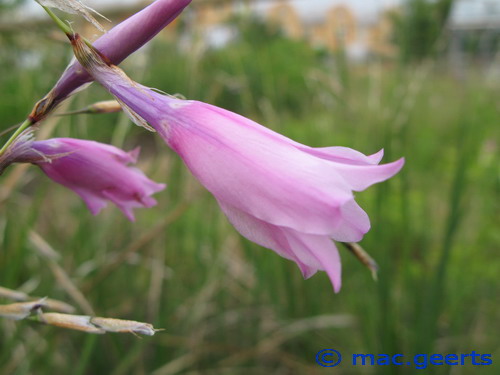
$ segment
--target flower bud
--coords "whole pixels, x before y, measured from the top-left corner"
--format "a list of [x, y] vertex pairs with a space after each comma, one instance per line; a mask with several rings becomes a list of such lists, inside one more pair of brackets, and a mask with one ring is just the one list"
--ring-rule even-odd
[[100, 334], [104, 334], [106, 331], [93, 325], [90, 321], [91, 316], [75, 315], [56, 313], [44, 313], [39, 316], [40, 321], [46, 324], [54, 326], [66, 328], [74, 330], [82, 331], [88, 333]]
[[157, 330], [153, 328], [151, 324], [141, 322], [111, 318], [94, 317], [89, 320], [94, 325], [108, 332], [131, 333], [140, 334], [148, 336], [153, 336]]

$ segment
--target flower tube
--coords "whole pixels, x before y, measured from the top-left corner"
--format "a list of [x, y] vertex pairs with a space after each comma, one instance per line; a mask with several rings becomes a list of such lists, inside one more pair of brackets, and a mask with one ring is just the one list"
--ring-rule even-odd
[[92, 76], [122, 103], [135, 122], [154, 128], [171, 148], [181, 157], [194, 176], [213, 194], [228, 219], [243, 236], [297, 263], [304, 276], [308, 278], [318, 270], [326, 270], [337, 293], [341, 285], [341, 266], [338, 252], [332, 240], [348, 242], [359, 242], [370, 228], [369, 217], [355, 201], [353, 193], [394, 176], [404, 166], [403, 158], [391, 163], [379, 165], [383, 152], [368, 156], [346, 147], [311, 148], [296, 142], [238, 114], [199, 101], [183, 100], [160, 94], [131, 80], [117, 67], [102, 60], [98, 52], [83, 43], [77, 35], [71, 38], [76, 57]]

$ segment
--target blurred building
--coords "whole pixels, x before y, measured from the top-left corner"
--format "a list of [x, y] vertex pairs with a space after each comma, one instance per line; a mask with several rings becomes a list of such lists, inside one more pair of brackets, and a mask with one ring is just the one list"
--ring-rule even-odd
[[332, 51], [345, 50], [348, 56], [355, 59], [362, 59], [370, 55], [379, 55], [391, 57], [397, 52], [391, 43], [392, 25], [388, 17], [389, 11], [394, 11], [393, 8], [379, 7], [375, 13], [368, 16], [352, 6], [350, 1], [339, 1], [323, 2], [323, 9], [309, 10], [297, 7], [297, 2], [290, 0], [279, 0], [270, 5], [266, 15], [267, 20], [279, 24], [290, 37], [306, 39], [315, 46], [322, 47]]
[[268, 20], [272, 23], [279, 26], [287, 35], [293, 38], [302, 38], [304, 35], [304, 28], [303, 23], [295, 8], [289, 3], [285, 2], [277, 2], [268, 10], [267, 15]]
[[328, 9], [326, 13], [315, 19], [311, 19], [307, 20], [303, 18], [306, 27], [306, 31], [303, 36], [310, 40], [313, 45], [321, 46], [331, 50], [348, 49], [355, 44], [359, 36], [359, 24], [356, 16], [350, 7], [346, 5], [336, 5]]
[[391, 18], [391, 14], [401, 11], [399, 7], [393, 7], [384, 10], [380, 15], [375, 23], [368, 27], [366, 43], [370, 52], [373, 54], [386, 57], [394, 57], [398, 52], [397, 48], [392, 41], [394, 32], [393, 27], [393, 23]]
[[[363, 59], [370, 55], [379, 55], [391, 57], [397, 52], [391, 44], [392, 27], [387, 15], [389, 8], [380, 6], [370, 18], [357, 8], [351, 6], [352, 2], [335, 0], [316, 2], [313, 7], [309, 1], [283, 0], [204, 0], [191, 6], [192, 18], [190, 25], [204, 35], [208, 43], [221, 44], [222, 39], [227, 39], [230, 31], [226, 30], [226, 38], [223, 38], [222, 25], [236, 14], [253, 14], [268, 22], [275, 24], [285, 32], [290, 38], [307, 40], [314, 46], [327, 49], [331, 51], [345, 50], [347, 55], [355, 59]], [[220, 35], [219, 43], [213, 41]]]
[[[222, 46], [237, 35], [237, 28], [228, 24], [235, 15], [251, 15], [256, 16], [279, 27], [290, 38], [306, 40], [316, 47], [333, 51], [344, 50], [350, 58], [361, 60], [371, 55], [392, 57], [396, 52], [390, 41], [392, 33], [392, 27], [387, 14], [390, 7], [382, 4], [393, 4], [400, 0], [198, 0], [192, 2], [183, 13], [179, 20], [175, 21], [161, 33], [160, 37], [174, 40], [179, 38], [178, 32], [182, 24], [186, 24], [188, 31], [196, 35], [210, 47]], [[97, 10], [116, 23], [124, 19], [151, 2], [144, 0], [124, 0], [119, 2], [115, 0], [87, 0], [86, 3]], [[41, 15], [40, 22], [50, 24], [49, 20], [35, 3], [27, 2], [26, 7], [20, 9], [18, 18], [2, 21], [5, 27], [11, 28], [13, 24], [24, 24], [25, 15], [34, 12]], [[89, 37], [98, 34], [94, 28], [77, 17], [68, 17], [78, 21], [78, 27], [81, 32]], [[110, 24], [102, 20], [103, 27], [109, 28]]]
[[456, 31], [473, 31], [496, 30], [500, 29], [500, 0], [455, 0], [451, 10], [449, 22], [449, 29]]
[[471, 65], [479, 67], [486, 71], [492, 79], [500, 79], [500, 56], [499, 52], [500, 38], [500, 0], [455, 0], [448, 21], [449, 44], [448, 49], [448, 59], [451, 67], [456, 76], [461, 77], [465, 77], [470, 70]]

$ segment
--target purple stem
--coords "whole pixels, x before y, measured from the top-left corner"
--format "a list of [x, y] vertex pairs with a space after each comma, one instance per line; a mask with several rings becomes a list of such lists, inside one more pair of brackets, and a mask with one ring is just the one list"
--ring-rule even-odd
[[[151, 39], [176, 18], [192, 0], [158, 0], [153, 3], [139, 12], [133, 15], [110, 30], [95, 41], [93, 45], [113, 63], [118, 64], [135, 51], [141, 47]], [[51, 89], [53, 107], [62, 101], [74, 91], [84, 84], [94, 80], [76, 60], [67, 68], [52, 90]]]

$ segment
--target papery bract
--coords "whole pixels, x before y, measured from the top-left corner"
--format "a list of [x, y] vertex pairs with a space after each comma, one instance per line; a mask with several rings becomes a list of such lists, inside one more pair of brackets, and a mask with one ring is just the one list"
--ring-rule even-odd
[[74, 14], [78, 14], [83, 17], [95, 27], [102, 32], [106, 31], [100, 23], [96, 20], [92, 14], [93, 13], [103, 18], [106, 18], [90, 7], [85, 4], [80, 0], [36, 0], [39, 4], [46, 7], [55, 8], [67, 13]]
[[215, 197], [229, 220], [243, 236], [297, 263], [305, 277], [311, 276], [318, 270], [326, 270], [336, 292], [341, 288], [341, 268], [339, 254], [332, 240], [351, 242], [360, 241], [370, 227], [369, 217], [354, 200], [353, 191], [361, 191], [373, 184], [390, 178], [400, 170], [404, 163], [403, 159], [387, 164], [379, 165], [383, 152], [368, 156], [346, 147], [312, 148], [298, 143], [235, 113], [198, 101], [182, 100], [160, 94], [131, 80], [118, 68], [102, 61], [97, 53], [85, 45], [76, 37], [73, 41], [76, 56], [89, 73], [132, 112], [134, 119], [141, 118], [154, 128], [171, 148], [179, 154], [193, 174]]
[[154, 182], [145, 176], [142, 171], [128, 165], [136, 162], [139, 151], [138, 148], [130, 152], [126, 152], [113, 146], [91, 141], [68, 138], [56, 138], [40, 141], [33, 141], [30, 137], [20, 137], [12, 146], [12, 151], [7, 153], [8, 163], [21, 162], [36, 164], [52, 180], [76, 192], [84, 201], [91, 212], [96, 216], [106, 205], [109, 200], [119, 207], [128, 219], [133, 221], [134, 217], [132, 209], [138, 207], [150, 207], [156, 205], [156, 200], [150, 195], [164, 189], [165, 185]]

